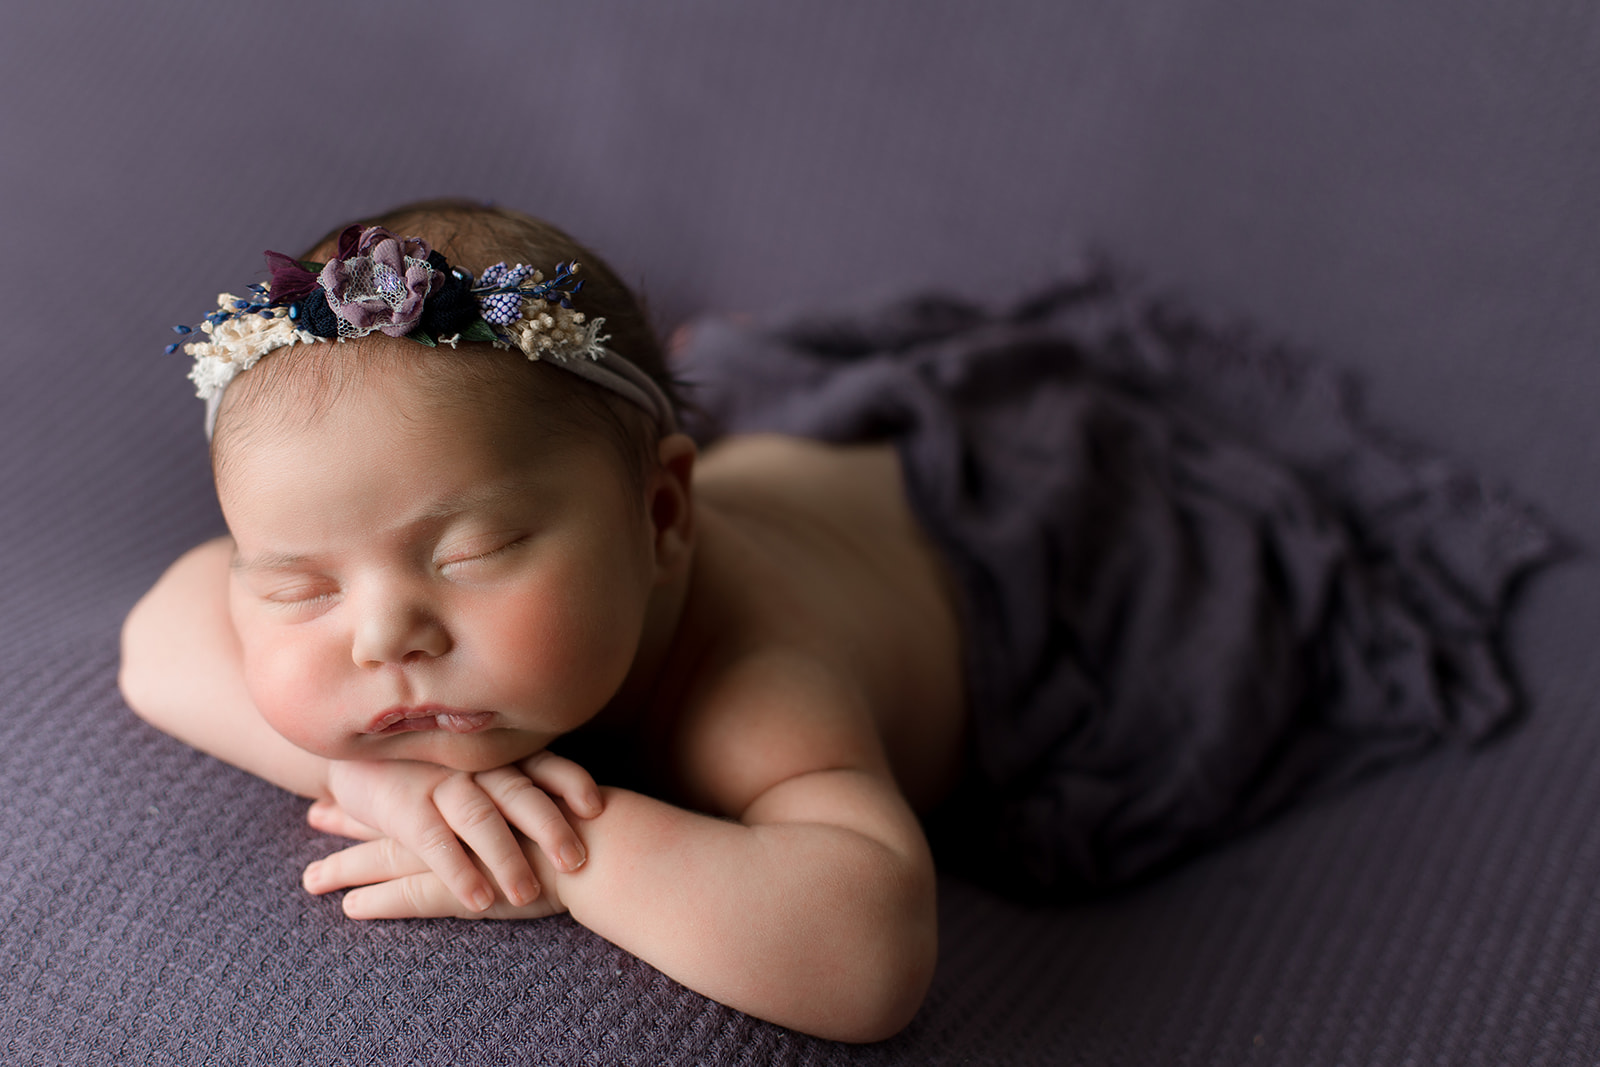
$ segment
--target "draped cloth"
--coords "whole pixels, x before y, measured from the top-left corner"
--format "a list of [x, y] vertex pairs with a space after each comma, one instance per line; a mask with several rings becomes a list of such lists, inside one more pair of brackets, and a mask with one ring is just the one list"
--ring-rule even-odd
[[971, 735], [966, 780], [928, 824], [942, 863], [1020, 892], [1058, 897], [1124, 886], [1230, 837], [1301, 800], [1413, 755], [1442, 739], [1481, 742], [1515, 717], [1518, 700], [1497, 642], [1518, 576], [1553, 554], [1557, 541], [1529, 510], [1465, 472], [1369, 426], [1348, 379], [1241, 328], [1212, 324], [1094, 265], [1022, 301], [996, 308], [938, 294], [770, 322], [702, 321], [688, 330], [676, 358], [700, 409], [699, 436], [770, 430], [840, 443], [891, 439], [900, 451], [911, 507], [947, 561], [960, 599]]

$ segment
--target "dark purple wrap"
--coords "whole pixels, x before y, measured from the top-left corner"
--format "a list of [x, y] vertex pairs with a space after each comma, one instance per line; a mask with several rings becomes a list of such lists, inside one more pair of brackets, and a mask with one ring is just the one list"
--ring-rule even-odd
[[1256, 823], [1293, 801], [1419, 751], [1441, 737], [1481, 740], [1514, 715], [1516, 701], [1495, 646], [1511, 580], [1550, 551], [1551, 538], [1523, 511], [1435, 461], [1407, 453], [1364, 426], [1335, 379], [1238, 331], [1215, 329], [1129, 290], [1104, 269], [1087, 269], [1077, 278], [1004, 312], [931, 296], [851, 315], [801, 318], [765, 328], [712, 323], [693, 332], [681, 358], [714, 433], [771, 430], [841, 442], [892, 437], [898, 444], [914, 509], [950, 564], [962, 601], [972, 736], [968, 781], [931, 823], [947, 863], [981, 858], [983, 878], [1053, 895], [1103, 889], [1137, 879]]

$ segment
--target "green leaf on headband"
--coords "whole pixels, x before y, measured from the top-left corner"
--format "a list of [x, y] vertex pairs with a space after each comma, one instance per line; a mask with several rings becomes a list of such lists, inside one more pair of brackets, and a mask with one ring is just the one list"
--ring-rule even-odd
[[307, 260], [299, 260], [299, 265], [304, 269], [314, 274], [320, 274], [325, 264]]
[[491, 325], [481, 318], [477, 318], [460, 333], [460, 340], [465, 341], [492, 342], [499, 340]]
[[406, 336], [421, 343], [429, 347], [437, 347], [436, 343], [433, 337], [426, 332], [419, 329], [414, 331]]

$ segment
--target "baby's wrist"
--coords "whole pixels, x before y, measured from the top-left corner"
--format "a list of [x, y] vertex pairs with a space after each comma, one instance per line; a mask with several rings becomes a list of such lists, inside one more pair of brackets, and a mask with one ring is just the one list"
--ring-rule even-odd
[[544, 852], [537, 842], [519, 835], [522, 849], [532, 869], [539, 888], [538, 901], [542, 904], [551, 907], [557, 912], [566, 912], [567, 908], [562, 899], [562, 882], [573, 875], [561, 872]]

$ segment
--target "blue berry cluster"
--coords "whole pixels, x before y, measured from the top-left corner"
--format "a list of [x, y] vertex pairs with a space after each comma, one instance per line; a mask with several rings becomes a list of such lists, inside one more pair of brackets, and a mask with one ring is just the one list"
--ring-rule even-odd
[[479, 303], [483, 318], [489, 323], [497, 325], [506, 325], [519, 321], [524, 295], [521, 291], [522, 284], [534, 274], [534, 268], [526, 263], [510, 267], [502, 261], [486, 269], [478, 281]]
[[516, 322], [520, 317], [520, 306], [523, 298], [518, 293], [501, 293], [482, 297], [479, 302], [483, 318], [490, 323], [497, 325], [506, 325]]
[[486, 269], [474, 288], [484, 320], [494, 325], [510, 325], [520, 318], [522, 301], [529, 299], [546, 299], [570, 309], [570, 298], [582, 288], [583, 282], [575, 277], [574, 264], [557, 263], [555, 277], [528, 285], [536, 269], [527, 263], [508, 266], [502, 261]]

